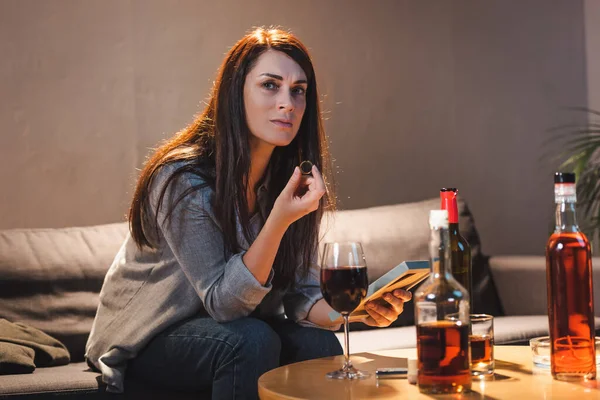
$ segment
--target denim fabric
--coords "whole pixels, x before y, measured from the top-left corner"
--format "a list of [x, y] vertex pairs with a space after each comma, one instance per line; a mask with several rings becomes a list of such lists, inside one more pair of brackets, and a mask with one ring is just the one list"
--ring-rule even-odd
[[212, 389], [212, 399], [258, 399], [257, 381], [262, 374], [281, 365], [309, 359], [342, 354], [342, 349], [333, 332], [316, 328], [303, 327], [289, 320], [262, 320], [248, 317], [225, 323], [220, 323], [209, 317], [195, 317], [172, 326], [158, 335], [139, 353], [137, 357], [129, 362], [127, 370], [128, 378], [144, 382], [148, 384], [180, 391], [208, 392]]

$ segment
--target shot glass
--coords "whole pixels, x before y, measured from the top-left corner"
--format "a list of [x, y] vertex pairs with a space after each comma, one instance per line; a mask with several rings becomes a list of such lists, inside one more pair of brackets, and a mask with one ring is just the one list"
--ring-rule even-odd
[[493, 316], [485, 314], [470, 314], [471, 328], [471, 333], [470, 337], [471, 347], [471, 372], [472, 376], [484, 378], [494, 374], [494, 339]]
[[550, 369], [550, 340], [549, 336], [539, 337], [530, 339], [530, 346], [532, 353], [532, 359], [534, 367], [546, 369]]

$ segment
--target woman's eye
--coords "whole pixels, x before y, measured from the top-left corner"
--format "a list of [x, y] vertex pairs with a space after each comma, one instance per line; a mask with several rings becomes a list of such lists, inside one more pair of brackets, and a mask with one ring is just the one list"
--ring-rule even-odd
[[278, 87], [275, 82], [269, 81], [265, 82], [261, 85], [265, 88], [271, 90], [278, 88]]
[[304, 95], [306, 91], [305, 90], [303, 87], [297, 87], [292, 89], [292, 93], [298, 95]]

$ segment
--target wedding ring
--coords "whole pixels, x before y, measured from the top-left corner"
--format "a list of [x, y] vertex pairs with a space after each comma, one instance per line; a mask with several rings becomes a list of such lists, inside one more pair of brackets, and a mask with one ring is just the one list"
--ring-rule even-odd
[[302, 175], [310, 175], [312, 170], [312, 166], [313, 166], [312, 162], [306, 160], [302, 162], [299, 167], [301, 171]]

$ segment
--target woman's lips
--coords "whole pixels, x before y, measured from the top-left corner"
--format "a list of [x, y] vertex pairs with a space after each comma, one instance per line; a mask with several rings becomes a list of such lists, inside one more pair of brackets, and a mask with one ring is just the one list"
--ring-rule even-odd
[[271, 122], [277, 126], [283, 128], [290, 128], [293, 126], [291, 122], [287, 121], [279, 120], [272, 120], [269, 122]]

